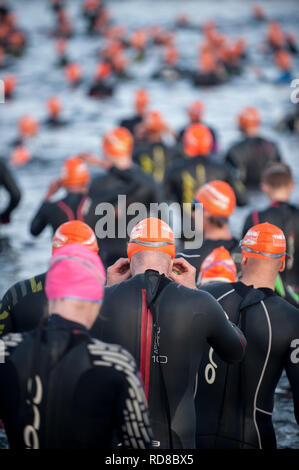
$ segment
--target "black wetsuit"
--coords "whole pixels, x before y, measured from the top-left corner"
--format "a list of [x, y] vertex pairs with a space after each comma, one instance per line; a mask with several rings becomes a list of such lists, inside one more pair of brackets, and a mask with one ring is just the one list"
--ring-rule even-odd
[[25, 334], [12, 334], [4, 337], [6, 357], [0, 369], [0, 417], [3, 421], [11, 449], [38, 448], [69, 448], [106, 449], [114, 447], [119, 441], [127, 448], [149, 448], [151, 444], [151, 434], [144, 395], [133, 358], [119, 346], [106, 344], [92, 338], [84, 326], [67, 320], [54, 314], [43, 328], [39, 328]]
[[10, 220], [10, 215], [15, 208], [16, 208], [19, 203], [21, 198], [21, 194], [19, 189], [12, 175], [4, 162], [0, 160], [0, 191], [3, 186], [9, 195], [10, 199], [7, 207], [0, 214], [0, 223], [8, 223]]
[[100, 6], [93, 9], [86, 9], [84, 8], [82, 13], [83, 13], [84, 18], [86, 19], [88, 24], [88, 28], [87, 32], [90, 33], [91, 33], [94, 31], [97, 19], [99, 16], [103, 7], [103, 6], [100, 5]]
[[30, 231], [32, 235], [37, 236], [44, 230], [47, 225], [50, 225], [54, 233], [59, 226], [64, 223], [73, 220], [79, 220], [83, 221], [82, 209], [86, 199], [86, 195], [79, 193], [68, 193], [65, 198], [56, 202], [43, 202], [33, 219], [31, 223]]
[[49, 127], [52, 128], [57, 129], [67, 125], [68, 123], [67, 121], [63, 120], [59, 117], [53, 117], [49, 116], [45, 121], [44, 124]]
[[204, 156], [195, 156], [197, 157], [182, 158], [174, 163], [172, 167], [166, 174], [164, 184], [167, 199], [181, 203], [191, 203], [197, 190], [206, 183], [216, 179], [225, 181], [231, 185], [234, 189], [238, 205], [242, 206], [247, 204], [247, 200], [246, 189], [243, 184], [239, 179], [236, 173], [230, 169], [227, 165], [221, 164], [213, 161], [212, 156], [202, 157]]
[[[141, 203], [148, 209], [151, 203], [160, 202], [161, 198], [159, 189], [153, 179], [150, 175], [145, 175], [136, 164], [130, 168], [125, 170], [121, 170], [114, 167], [94, 178], [90, 187], [87, 201], [83, 210], [84, 214], [84, 220], [95, 232], [98, 239], [101, 254], [101, 258], [106, 267], [112, 265], [119, 257], [126, 257], [126, 250], [128, 235], [127, 233], [118, 235], [120, 223], [126, 215], [126, 210], [129, 205], [136, 202]], [[96, 214], [96, 207], [102, 203], [109, 203], [115, 208], [116, 212], [106, 214], [106, 212]], [[110, 226], [114, 224], [115, 220], [115, 238], [104, 238]], [[127, 196], [123, 207], [118, 207], [119, 196]], [[127, 223], [135, 216], [135, 212], [133, 215], [128, 215], [127, 219]], [[102, 224], [105, 219], [107, 224]]]
[[108, 97], [113, 95], [114, 91], [115, 83], [114, 83], [109, 80], [109, 82], [101, 81], [97, 81], [92, 84], [88, 92], [88, 96], [95, 98], [103, 98]]
[[268, 288], [255, 289], [240, 282], [236, 283], [221, 283], [211, 284], [201, 289], [210, 293], [219, 301], [231, 321], [237, 324], [242, 330], [247, 340], [247, 347], [245, 357], [238, 365], [226, 366], [210, 348], [206, 349], [199, 373], [203, 380], [199, 381], [196, 397], [196, 406], [198, 419], [197, 428], [197, 448], [272, 449], [276, 447], [276, 442], [272, 419], [274, 392], [283, 370], [285, 369], [292, 388], [296, 420], [299, 424], [299, 311]]
[[259, 189], [262, 173], [269, 164], [281, 161], [281, 157], [277, 146], [272, 142], [261, 137], [256, 137], [250, 138], [248, 137], [234, 144], [228, 151], [225, 157], [225, 161], [239, 171], [241, 179], [246, 186], [251, 189]]
[[288, 130], [293, 133], [299, 133], [299, 108], [298, 104], [296, 110], [294, 113], [290, 113], [287, 115], [277, 124], [276, 129], [280, 131]]
[[[213, 139], [213, 142], [212, 153], [215, 154], [218, 152], [218, 143], [216, 131], [211, 127], [205, 124], [204, 122], [199, 121], [196, 123], [201, 123], [207, 127], [210, 131], [212, 135]], [[179, 131], [178, 136], [178, 141], [181, 142], [182, 142], [184, 133], [192, 123], [190, 123], [190, 124]]]
[[120, 121], [119, 126], [124, 127], [127, 129], [134, 135], [134, 131], [136, 126], [141, 123], [143, 119], [143, 115], [136, 114], [130, 118], [126, 118]]
[[201, 247], [197, 249], [185, 249], [180, 251], [176, 256], [178, 257], [182, 256], [192, 265], [196, 268], [196, 277], [197, 281], [200, 270], [201, 266], [206, 257], [216, 248], [218, 248], [222, 246], [228, 250], [237, 268], [237, 272], [240, 273], [241, 271], [241, 250], [239, 246], [239, 241], [233, 237], [231, 240], [218, 240], [204, 239]]
[[282, 279], [289, 285], [293, 286], [299, 292], [299, 209], [293, 205], [287, 202], [273, 202], [271, 206], [261, 211], [253, 211], [247, 218], [244, 224], [243, 231], [243, 236], [254, 225], [266, 222], [273, 224], [281, 228], [285, 235], [287, 243], [287, 252], [290, 257], [286, 259], [286, 267], [285, 271], [281, 273]]
[[192, 74], [192, 81], [195, 86], [213, 86], [220, 85], [228, 81], [229, 75], [224, 71], [220, 73], [213, 72], [204, 74], [205, 73], [200, 73], [196, 72]]
[[133, 158], [134, 162], [140, 166], [145, 173], [151, 174], [158, 183], [162, 183], [166, 172], [173, 165], [174, 161], [181, 158], [180, 150], [176, 147], [170, 147], [161, 142], [152, 143], [148, 142], [137, 142], [134, 147]]
[[9, 333], [18, 333], [32, 330], [37, 327], [48, 314], [47, 301], [46, 295], [44, 290], [46, 273], [41, 274], [26, 280], [18, 282], [8, 289], [3, 298], [0, 304], [0, 337]]
[[154, 446], [162, 448], [183, 448], [190, 449], [195, 447], [195, 415], [193, 395], [197, 380], [196, 375], [206, 340], [216, 349], [225, 361], [234, 362], [242, 358], [246, 341], [239, 330], [226, 321], [223, 311], [211, 296], [196, 290], [188, 289], [171, 281], [156, 271], [148, 270], [143, 274], [137, 275], [129, 280], [106, 289], [102, 309], [92, 332], [94, 336], [110, 343], [120, 344], [132, 354], [140, 370], [149, 404], [149, 409], [154, 438]]

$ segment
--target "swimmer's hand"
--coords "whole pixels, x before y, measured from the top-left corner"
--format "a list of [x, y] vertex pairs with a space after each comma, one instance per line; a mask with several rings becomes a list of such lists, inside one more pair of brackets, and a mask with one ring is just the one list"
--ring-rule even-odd
[[108, 169], [111, 167], [111, 163], [106, 160], [101, 160], [93, 154], [91, 153], [83, 153], [79, 154], [79, 156], [85, 163], [96, 166], [100, 166], [101, 168]]
[[106, 282], [107, 287], [114, 285], [127, 280], [131, 277], [130, 264], [130, 263], [129, 259], [125, 258], [121, 258], [118, 260], [111, 266], [107, 269], [107, 284]]
[[173, 263], [172, 273], [168, 276], [174, 281], [184, 286], [192, 289], [196, 289], [196, 269], [189, 263], [183, 258], [176, 258]]

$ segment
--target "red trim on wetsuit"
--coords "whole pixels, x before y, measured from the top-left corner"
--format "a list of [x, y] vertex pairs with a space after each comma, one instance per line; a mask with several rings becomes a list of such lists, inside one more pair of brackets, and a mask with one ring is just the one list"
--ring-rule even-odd
[[68, 221], [77, 220], [84, 222], [83, 216], [82, 212], [83, 206], [88, 196], [84, 196], [80, 202], [80, 203], [77, 209], [76, 218], [73, 211], [66, 203], [62, 201], [58, 201], [56, 204], [66, 215], [68, 219]]
[[256, 211], [255, 209], [252, 213], [253, 226], [254, 225], [258, 225], [259, 223], [259, 217], [257, 209]]
[[75, 219], [74, 213], [73, 212], [71, 208], [66, 204], [62, 201], [58, 201], [56, 204], [66, 215], [68, 219], [68, 221], [71, 221]]
[[280, 205], [281, 204], [277, 201], [275, 201], [271, 203], [271, 207], [278, 208]]
[[141, 329], [141, 340], [140, 363], [140, 372], [143, 380], [145, 391], [146, 398], [148, 399], [149, 387], [150, 368], [151, 354], [152, 330], [153, 324], [151, 310], [147, 309], [146, 298], [146, 290], [142, 288], [142, 306]]
[[82, 210], [83, 208], [83, 206], [87, 198], [87, 196], [84, 196], [81, 201], [78, 207], [77, 212], [77, 220], [79, 220], [83, 222], [84, 222]]

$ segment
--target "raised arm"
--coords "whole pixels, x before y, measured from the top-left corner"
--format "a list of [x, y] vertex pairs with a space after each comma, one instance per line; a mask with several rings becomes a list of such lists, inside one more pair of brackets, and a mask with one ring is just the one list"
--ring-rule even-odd
[[199, 299], [199, 308], [206, 313], [206, 319], [208, 326], [207, 340], [211, 347], [212, 347], [222, 360], [230, 363], [239, 362], [244, 357], [247, 342], [243, 334], [238, 327], [228, 320], [224, 311], [218, 302], [208, 292], [200, 292], [202, 299]]

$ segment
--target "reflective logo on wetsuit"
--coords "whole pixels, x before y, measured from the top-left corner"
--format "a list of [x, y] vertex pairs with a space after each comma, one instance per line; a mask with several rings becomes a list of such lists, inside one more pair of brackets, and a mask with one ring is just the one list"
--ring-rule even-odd
[[217, 364], [214, 362], [212, 357], [214, 350], [213, 348], [210, 348], [209, 353], [209, 358], [210, 362], [207, 365], [205, 369], [205, 377], [206, 381], [208, 384], [212, 384], [214, 383], [216, 378], [216, 374]]
[[157, 327], [154, 335], [154, 339], [153, 350], [154, 354], [152, 357], [154, 363], [166, 364], [168, 361], [168, 357], [166, 356], [159, 355], [159, 351], [160, 333], [160, 327]]
[[[205, 369], [205, 378], [206, 382], [210, 385], [214, 383], [216, 378], [216, 370], [218, 366], [217, 365], [214, 361], [212, 356], [213, 356], [214, 349], [212, 348], [210, 348], [209, 353], [209, 361], [210, 361], [207, 365]], [[226, 312], [224, 312], [227, 319], [228, 321], [229, 319], [229, 318]]]
[[294, 339], [291, 343], [291, 348], [296, 348], [291, 354], [290, 358], [292, 363], [294, 364], [298, 364], [299, 362], [299, 339]]
[[[38, 407], [42, 400], [43, 394], [43, 390], [41, 380], [39, 376], [35, 376], [34, 381], [35, 379], [35, 388], [36, 392], [34, 398], [30, 401], [26, 399], [26, 403], [30, 406], [32, 406], [33, 414], [33, 425], [27, 425], [24, 430], [24, 441], [27, 449], [39, 449], [39, 440], [38, 433], [40, 426], [40, 415]], [[27, 383], [27, 390], [28, 394], [32, 393], [33, 384], [32, 383], [32, 379], [30, 378]]]

